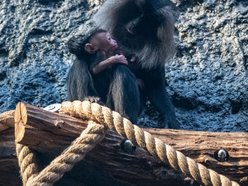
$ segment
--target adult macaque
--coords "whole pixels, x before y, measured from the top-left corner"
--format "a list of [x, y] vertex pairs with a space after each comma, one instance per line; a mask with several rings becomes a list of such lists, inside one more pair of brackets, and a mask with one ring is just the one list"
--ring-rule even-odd
[[117, 53], [118, 46], [115, 40], [111, 37], [109, 33], [101, 29], [93, 29], [85, 35], [78, 35], [71, 38], [68, 42], [69, 51], [77, 56], [68, 74], [68, 94], [70, 100], [82, 100], [94, 97], [99, 97], [101, 102], [102, 102], [112, 109], [120, 113], [135, 123], [137, 122], [137, 118], [140, 111], [140, 97], [138, 87], [138, 83], [136, 82], [136, 78], [127, 66], [128, 63], [124, 55], [118, 54]]
[[166, 0], [107, 0], [94, 16], [93, 19], [97, 26], [107, 30], [114, 36], [122, 50], [128, 53], [136, 55], [136, 61], [129, 63], [129, 67], [138, 79], [142, 79], [143, 86], [142, 97], [147, 97], [158, 110], [164, 118], [164, 127], [173, 128], [178, 128], [180, 123], [176, 120], [174, 108], [165, 89], [165, 74], [164, 65], [167, 60], [174, 55], [175, 51], [174, 38], [173, 40], [174, 28], [174, 20], [171, 9], [167, 6], [171, 3]]

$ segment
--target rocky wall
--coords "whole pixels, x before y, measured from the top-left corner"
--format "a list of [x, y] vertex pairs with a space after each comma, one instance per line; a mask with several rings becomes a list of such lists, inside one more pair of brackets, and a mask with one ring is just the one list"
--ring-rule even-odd
[[[177, 56], [166, 65], [167, 88], [176, 107], [176, 114], [184, 129], [219, 131], [248, 131], [248, 44], [248, 4], [246, 0], [173, 0], [178, 15], [176, 25]], [[34, 105], [43, 107], [53, 103], [61, 102], [66, 99], [66, 77], [68, 70], [73, 62], [66, 46], [67, 39], [84, 24], [97, 9], [103, 1], [69, 0], [0, 0], [0, 112], [15, 108], [17, 102], [24, 101]], [[152, 126], [159, 120], [157, 114], [148, 103], [147, 108], [140, 118], [141, 125]]]

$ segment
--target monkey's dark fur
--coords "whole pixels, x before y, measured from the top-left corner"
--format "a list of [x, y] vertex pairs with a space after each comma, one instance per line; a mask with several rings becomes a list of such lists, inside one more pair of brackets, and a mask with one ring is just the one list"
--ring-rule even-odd
[[[174, 108], [170, 101], [168, 94], [165, 89], [165, 82], [164, 65], [167, 60], [174, 55], [175, 49], [173, 36], [174, 30], [174, 20], [171, 9], [166, 5], [169, 5], [169, 1], [163, 0], [107, 0], [95, 15], [93, 19], [97, 26], [109, 31], [114, 37], [123, 50], [130, 54], [134, 54], [138, 57], [138, 62], [129, 64], [129, 67], [136, 77], [143, 80], [145, 85], [142, 93], [142, 97], [148, 97], [151, 102], [156, 107], [163, 117], [165, 127], [174, 128], [178, 128], [179, 126], [175, 116]], [[135, 103], [130, 103], [126, 98], [115, 96], [119, 99], [125, 100], [120, 104], [124, 104], [125, 107], [133, 107]], [[129, 88], [122, 84], [118, 85], [118, 81], [116, 86], [119, 86], [119, 91], [127, 92]], [[136, 107], [132, 109], [135, 111]]]
[[[69, 70], [67, 83], [68, 89], [68, 96], [71, 101], [76, 100], [81, 100], [88, 99], [88, 97], [99, 97], [101, 102], [102, 102], [112, 109], [120, 113], [124, 116], [131, 120], [133, 123], [137, 123], [137, 118], [141, 108], [140, 103], [140, 95], [137, 83], [136, 82], [136, 78], [134, 75], [126, 65], [119, 64], [115, 64], [111, 68], [97, 74], [92, 75], [89, 69], [92, 64], [102, 60], [101, 56], [100, 51], [95, 54], [90, 54], [85, 52], [84, 46], [87, 42], [87, 36], [83, 35], [79, 35], [71, 38], [68, 42], [68, 47], [70, 52], [76, 55], [76, 57], [71, 68]], [[89, 31], [88, 35], [93, 35], [95, 31], [100, 29], [92, 29], [92, 31]]]

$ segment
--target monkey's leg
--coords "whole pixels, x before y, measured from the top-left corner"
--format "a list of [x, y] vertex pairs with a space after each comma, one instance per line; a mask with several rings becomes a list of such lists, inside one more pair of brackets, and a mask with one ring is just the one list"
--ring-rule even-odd
[[144, 76], [145, 86], [145, 92], [152, 104], [155, 106], [162, 116], [164, 121], [164, 127], [167, 128], [173, 128], [175, 129], [180, 127], [180, 123], [176, 119], [174, 107], [170, 100], [170, 99], [165, 87], [165, 78], [164, 70], [163, 68], [161, 69], [155, 69], [145, 73], [147, 74]]
[[161, 114], [163, 118], [164, 122], [164, 127], [167, 128], [172, 128], [176, 129], [180, 127], [180, 123], [176, 119], [174, 107], [171, 102], [168, 94], [165, 88], [165, 86], [157, 85], [147, 90], [147, 94], [151, 102], [158, 110]]
[[134, 123], [138, 122], [137, 121], [138, 116], [140, 112], [141, 105], [140, 100], [140, 95], [138, 85], [136, 81], [136, 78], [133, 73], [129, 70], [127, 66], [123, 65], [116, 65], [116, 67], [112, 70], [114, 70], [113, 79], [111, 83], [107, 101], [107, 105], [112, 105], [114, 110], [118, 112], [129, 119]]
[[93, 82], [92, 77], [89, 71], [87, 64], [78, 60], [75, 60], [72, 66], [69, 71], [68, 75], [67, 84], [68, 93], [68, 97], [70, 101], [77, 100], [84, 100], [85, 97], [90, 96], [95, 96], [97, 97], [98, 95], [95, 89], [94, 83]]

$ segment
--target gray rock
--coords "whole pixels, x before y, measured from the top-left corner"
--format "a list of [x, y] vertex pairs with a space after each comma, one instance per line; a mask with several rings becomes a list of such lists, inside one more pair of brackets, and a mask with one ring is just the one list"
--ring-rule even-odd
[[176, 28], [178, 32], [178, 49], [177, 56], [168, 65], [166, 69], [166, 76], [173, 101], [177, 108], [177, 115], [179, 119], [183, 124], [183, 128], [190, 129], [216, 131], [248, 131], [248, 99], [247, 62], [248, 50], [247, 45], [248, 29], [247, 25], [248, 15], [248, 5], [247, 1], [226, 1], [222, 3], [212, 0], [206, 0], [195, 4], [189, 3], [193, 1], [185, 1], [178, 6], [179, 12]]
[[[248, 131], [248, 83], [247, 79], [248, 67], [248, 4], [246, 0], [227, 0], [221, 3], [214, 0], [201, 0], [196, 1], [186, 0], [172, 0], [176, 5], [178, 16], [176, 26], [177, 33], [175, 37], [178, 49], [177, 56], [166, 65], [166, 77], [168, 84], [168, 89], [176, 109], [178, 119], [182, 124], [182, 129], [217, 131]], [[26, 0], [18, 1], [2, 0], [0, 6], [0, 112], [15, 108], [17, 102], [24, 101], [37, 106], [43, 107], [52, 103], [61, 102], [66, 99], [66, 78], [68, 70], [72, 63], [71, 57], [66, 46], [67, 39], [82, 29], [87, 21], [101, 4], [103, 0], [88, 1], [76, 0]], [[158, 115], [148, 102], [147, 108], [139, 119], [141, 125], [152, 127], [159, 119]]]

